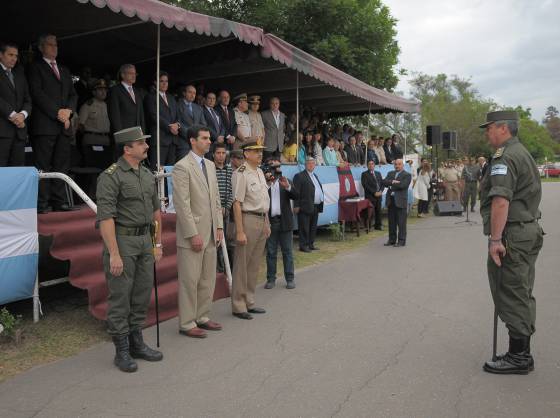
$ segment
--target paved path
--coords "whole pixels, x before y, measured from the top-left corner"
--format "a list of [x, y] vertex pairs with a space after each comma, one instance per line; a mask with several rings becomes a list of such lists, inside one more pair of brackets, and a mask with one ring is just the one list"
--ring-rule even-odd
[[[162, 325], [162, 340], [165, 359], [160, 364], [140, 363], [139, 373], [123, 374], [112, 366], [113, 347], [109, 344], [101, 344], [75, 357], [29, 371], [0, 385], [0, 417], [9, 417], [261, 417], [560, 417], [560, 364], [559, 359], [560, 273], [560, 184], [545, 184], [543, 212], [546, 241], [537, 268], [538, 331], [533, 341], [537, 370], [528, 376], [493, 376], [482, 372], [481, 366], [491, 353], [492, 307], [484, 266], [485, 244], [477, 214], [478, 226], [455, 225], [459, 218], [430, 218], [411, 226], [407, 248], [383, 248], [381, 239], [371, 242], [367, 247], [323, 265], [297, 272], [297, 289], [289, 292], [281, 286], [271, 290], [258, 289], [258, 300], [270, 313], [245, 322], [230, 316], [228, 300], [214, 304], [215, 319], [223, 323], [225, 330], [201, 341], [178, 336], [176, 319]], [[500, 348], [506, 349], [506, 331], [502, 326]], [[155, 329], [147, 330], [148, 341], [154, 342]]]

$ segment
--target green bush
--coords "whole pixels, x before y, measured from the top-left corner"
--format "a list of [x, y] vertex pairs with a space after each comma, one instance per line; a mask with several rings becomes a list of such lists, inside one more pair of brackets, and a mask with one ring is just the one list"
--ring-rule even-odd
[[11, 314], [5, 307], [0, 310], [0, 324], [4, 327], [3, 333], [7, 336], [14, 336], [15, 332], [20, 321], [20, 319]]

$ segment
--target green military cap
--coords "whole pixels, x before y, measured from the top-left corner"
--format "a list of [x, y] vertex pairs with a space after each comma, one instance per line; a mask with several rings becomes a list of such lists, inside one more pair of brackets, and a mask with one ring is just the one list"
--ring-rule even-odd
[[105, 80], [101, 78], [101, 79], [94, 80], [90, 85], [91, 86], [91, 90], [102, 89], [109, 89]]
[[142, 131], [141, 127], [137, 126], [138, 127], [133, 127], [121, 130], [114, 133], [115, 144], [122, 144], [136, 141], [148, 138], [150, 138], [150, 135], [144, 135]]
[[479, 126], [481, 128], [485, 128], [491, 124], [500, 121], [508, 121], [506, 120], [519, 121], [519, 114], [515, 111], [495, 111], [487, 113], [486, 122]]
[[266, 148], [262, 143], [262, 141], [256, 140], [252, 141], [250, 141], [242, 145], [242, 147], [243, 151], [248, 150], [261, 150]]
[[243, 152], [242, 150], [236, 149], [238, 150], [234, 150], [230, 151], [229, 156], [230, 154], [230, 158], [233, 158], [244, 159]]

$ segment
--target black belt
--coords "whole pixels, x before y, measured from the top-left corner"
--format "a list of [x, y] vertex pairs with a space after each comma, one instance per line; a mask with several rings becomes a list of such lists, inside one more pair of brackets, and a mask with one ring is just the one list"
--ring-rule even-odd
[[466, 183], [477, 183], [477, 180], [467, 180]]
[[151, 225], [147, 224], [149, 225], [145, 225], [137, 227], [127, 227], [119, 225], [115, 225], [115, 230], [117, 235], [136, 236], [142, 236], [147, 234], [151, 231], [150, 230]]
[[507, 220], [506, 225], [521, 225], [533, 223], [537, 221], [536, 219], [532, 219], [534, 220], [526, 221], [508, 221]]
[[261, 217], [266, 217], [266, 213], [257, 212], [251, 211], [242, 211], [242, 213], [256, 216]]
[[281, 219], [281, 215], [277, 215], [277, 216], [270, 217], [270, 221], [280, 221]]
[[84, 134], [87, 134], [101, 136], [109, 136], [109, 133], [103, 133], [87, 131], [84, 131]]

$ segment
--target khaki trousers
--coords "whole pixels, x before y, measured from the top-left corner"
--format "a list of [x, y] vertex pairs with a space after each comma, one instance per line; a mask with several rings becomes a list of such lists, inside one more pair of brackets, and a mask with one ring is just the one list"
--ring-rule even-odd
[[216, 277], [216, 247], [214, 241], [211, 239], [208, 245], [199, 252], [196, 252], [189, 248], [177, 247], [178, 280], [179, 284], [178, 296], [179, 306], [179, 328], [182, 330], [190, 330], [200, 324], [208, 322], [215, 287]]
[[240, 313], [245, 312], [255, 306], [255, 291], [260, 265], [263, 259], [266, 241], [265, 228], [266, 218], [244, 213], [243, 218], [244, 231], [247, 238], [247, 245], [242, 245], [236, 244], [234, 255], [234, 263], [232, 283], [232, 293], [231, 297], [233, 313]]
[[448, 201], [460, 201], [460, 191], [459, 182], [455, 181], [456, 182], [445, 182], [445, 200]]

